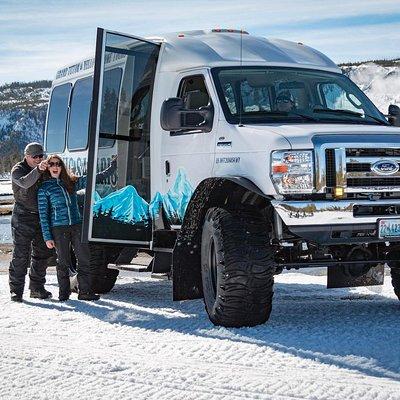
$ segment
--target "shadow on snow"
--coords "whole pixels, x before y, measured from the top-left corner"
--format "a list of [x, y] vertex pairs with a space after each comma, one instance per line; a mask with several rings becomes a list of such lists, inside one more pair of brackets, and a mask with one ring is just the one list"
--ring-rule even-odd
[[172, 282], [153, 280], [124, 283], [122, 278], [112, 292], [95, 303], [87, 303], [71, 299], [66, 306], [56, 303], [26, 303], [39, 307], [78, 311], [100, 320], [113, 324], [119, 324], [158, 332], [165, 330], [175, 331], [179, 333], [252, 344], [269, 347], [288, 354], [360, 372], [370, 376], [400, 379], [400, 303], [394, 299], [389, 299], [374, 293], [362, 295], [352, 293], [351, 289], [339, 289], [327, 291], [324, 285], [276, 283], [273, 310], [269, 322], [256, 327], [239, 329], [215, 327], [208, 319], [201, 300], [178, 302], [172, 302]]

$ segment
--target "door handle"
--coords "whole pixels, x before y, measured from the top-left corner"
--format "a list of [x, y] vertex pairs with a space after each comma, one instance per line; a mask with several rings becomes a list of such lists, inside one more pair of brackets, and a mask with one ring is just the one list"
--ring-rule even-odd
[[165, 173], [168, 177], [170, 174], [170, 163], [167, 159], [165, 162]]
[[232, 145], [232, 141], [218, 141], [217, 144], [218, 147], [231, 147]]

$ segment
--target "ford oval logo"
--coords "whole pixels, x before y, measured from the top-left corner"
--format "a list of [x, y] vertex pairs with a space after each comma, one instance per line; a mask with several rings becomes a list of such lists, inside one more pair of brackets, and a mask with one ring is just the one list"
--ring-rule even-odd
[[391, 160], [381, 160], [376, 162], [371, 166], [371, 170], [377, 174], [380, 175], [390, 175], [394, 174], [399, 171], [399, 165], [398, 163]]

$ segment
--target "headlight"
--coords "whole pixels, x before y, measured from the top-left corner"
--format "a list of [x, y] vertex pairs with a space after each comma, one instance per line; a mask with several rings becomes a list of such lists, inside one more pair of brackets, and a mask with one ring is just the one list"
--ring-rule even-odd
[[314, 170], [313, 151], [275, 151], [272, 153], [271, 166], [271, 178], [279, 194], [300, 193], [311, 193], [314, 188]]

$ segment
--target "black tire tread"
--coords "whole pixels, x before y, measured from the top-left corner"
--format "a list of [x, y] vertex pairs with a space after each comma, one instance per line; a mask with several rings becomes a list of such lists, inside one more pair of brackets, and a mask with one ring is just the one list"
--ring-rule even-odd
[[206, 220], [212, 221], [214, 232], [218, 242], [217, 247], [220, 258], [219, 266], [222, 270], [222, 281], [217, 289], [217, 296], [213, 310], [207, 310], [211, 321], [216, 325], [221, 325], [227, 327], [234, 327], [253, 326], [264, 323], [268, 320], [272, 307], [273, 288], [275, 267], [269, 236], [270, 226], [258, 210], [246, 209], [234, 209], [212, 208], [207, 212]]

